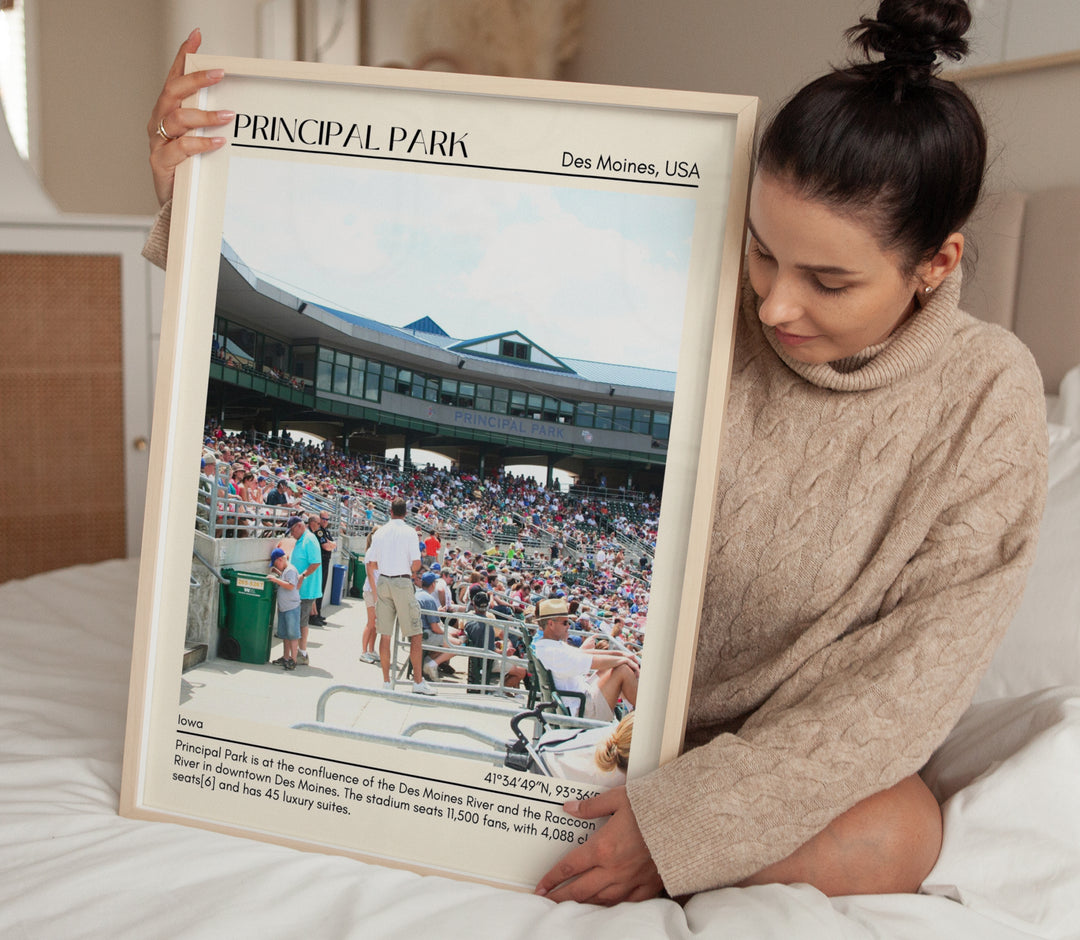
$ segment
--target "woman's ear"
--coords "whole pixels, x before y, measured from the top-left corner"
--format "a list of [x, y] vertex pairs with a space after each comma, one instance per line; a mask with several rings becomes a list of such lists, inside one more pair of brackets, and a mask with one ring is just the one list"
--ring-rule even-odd
[[964, 249], [964, 236], [957, 231], [948, 236], [931, 259], [919, 267], [917, 275], [922, 288], [936, 289], [942, 282], [956, 267], [960, 263]]

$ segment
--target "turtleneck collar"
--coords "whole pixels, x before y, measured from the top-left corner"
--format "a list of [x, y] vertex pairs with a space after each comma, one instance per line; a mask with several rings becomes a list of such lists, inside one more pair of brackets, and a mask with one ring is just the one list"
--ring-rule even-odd
[[961, 280], [958, 266], [936, 289], [923, 307], [917, 309], [885, 342], [867, 348], [853, 356], [830, 363], [806, 364], [790, 357], [775, 337], [775, 329], [761, 324], [757, 316], [759, 300], [746, 283], [750, 302], [744, 305], [746, 315], [763, 334], [768, 343], [778, 356], [789, 368], [814, 385], [836, 391], [861, 391], [883, 387], [922, 370], [940, 351], [945, 341], [956, 329]]

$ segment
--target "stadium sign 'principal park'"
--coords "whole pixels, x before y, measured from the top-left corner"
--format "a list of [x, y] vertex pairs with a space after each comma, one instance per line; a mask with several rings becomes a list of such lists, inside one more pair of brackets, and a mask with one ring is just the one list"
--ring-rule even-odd
[[[195, 578], [191, 575], [208, 381], [226, 373], [258, 382], [274, 371], [218, 327], [233, 316], [264, 344], [293, 342], [293, 373], [279, 392], [333, 411], [439, 432], [528, 438], [531, 446], [579, 449], [582, 455], [650, 450], [666, 463], [629, 775], [640, 775], [677, 754], [684, 729], [734, 328], [756, 99], [719, 95], [189, 55], [187, 70], [223, 68], [227, 77], [190, 104], [236, 112], [223, 149], [180, 168], [173, 211], [121, 802], [125, 815], [190, 824], [292, 845], [526, 889], [592, 827], [562, 813], [565, 798], [596, 792], [596, 786], [543, 773], [496, 750], [487, 763], [453, 744], [432, 747], [394, 733], [404, 712], [423, 713], [467, 745], [484, 727], [509, 740], [510, 719], [527, 708], [523, 698], [441, 692], [433, 699], [379, 688], [339, 696], [316, 711], [316, 699], [334, 684], [333, 670], [274, 675], [276, 697], [297, 697], [287, 722], [265, 700], [244, 702], [242, 679], [272, 667], [229, 663], [237, 691], [228, 710], [206, 699], [181, 671]], [[566, 414], [499, 411], [500, 380], [524, 363], [537, 371], [547, 399], [573, 402]], [[641, 426], [576, 419], [603, 407], [609, 383], [636, 386], [647, 403]], [[450, 376], [490, 384], [496, 404], [424, 391], [457, 388]], [[244, 573], [257, 582], [276, 539], [242, 540], [266, 550]], [[379, 365], [380, 385], [364, 384], [366, 364], [396, 358], [397, 366]], [[301, 362], [306, 332], [310, 358]]]

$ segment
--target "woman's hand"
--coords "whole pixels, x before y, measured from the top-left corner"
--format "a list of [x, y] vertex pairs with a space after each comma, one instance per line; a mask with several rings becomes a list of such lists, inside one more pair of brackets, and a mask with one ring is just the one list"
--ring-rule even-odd
[[620, 786], [587, 800], [567, 802], [563, 809], [580, 820], [611, 816], [607, 823], [590, 835], [586, 842], [566, 855], [538, 883], [535, 893], [557, 901], [570, 900], [607, 905], [612, 905], [625, 900], [634, 901], [649, 899], [658, 895], [663, 886], [658, 872], [636, 822], [625, 788]]
[[[150, 150], [150, 162], [157, 199], [162, 205], [172, 197], [176, 167], [192, 155], [218, 149], [225, 144], [225, 137], [188, 136], [187, 132], [194, 128], [223, 126], [232, 121], [234, 113], [226, 111], [205, 111], [181, 107], [182, 102], [200, 89], [218, 83], [224, 75], [224, 70], [218, 69], [184, 74], [185, 55], [198, 51], [202, 37], [197, 27], [181, 45], [151, 114], [147, 127]], [[166, 140], [162, 133], [172, 139]]]

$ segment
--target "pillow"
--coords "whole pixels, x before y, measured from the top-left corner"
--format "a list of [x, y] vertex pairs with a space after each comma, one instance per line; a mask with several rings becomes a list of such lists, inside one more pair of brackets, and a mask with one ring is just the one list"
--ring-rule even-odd
[[1080, 365], [1070, 370], [1063, 379], [1060, 386], [1058, 396], [1047, 396], [1047, 405], [1048, 421], [1056, 425], [1064, 426], [1071, 429], [1076, 434], [1080, 435]]
[[976, 693], [974, 701], [1022, 695], [1054, 685], [1080, 684], [1080, 365], [1065, 375], [1059, 395], [1048, 398], [1050, 447], [1047, 503], [1041, 527], [1036, 557], [1021, 604]]
[[[940, 856], [919, 893], [949, 896], [994, 922], [1012, 927], [1001, 936], [1056, 938], [1076, 937], [1077, 903], [1080, 893], [1080, 799], [1076, 798], [1075, 782], [1080, 776], [1080, 688], [1073, 687], [977, 705], [967, 712], [921, 774], [943, 807], [944, 842]], [[971, 936], [999, 936], [988, 924], [983, 930], [974, 927]]]

